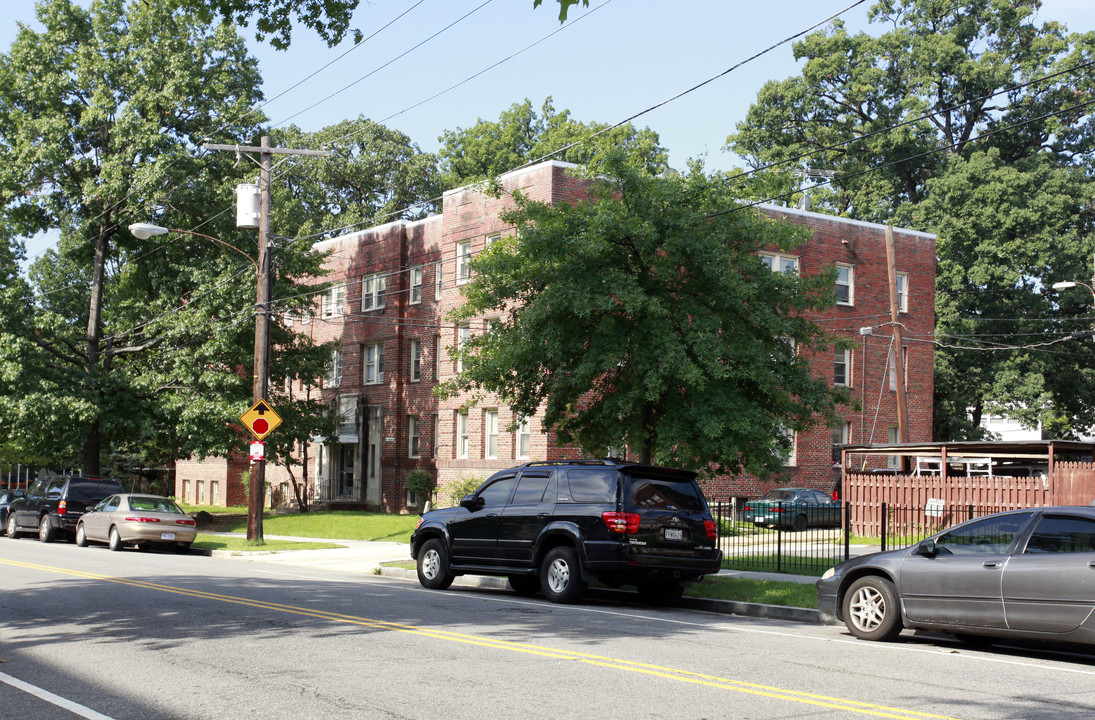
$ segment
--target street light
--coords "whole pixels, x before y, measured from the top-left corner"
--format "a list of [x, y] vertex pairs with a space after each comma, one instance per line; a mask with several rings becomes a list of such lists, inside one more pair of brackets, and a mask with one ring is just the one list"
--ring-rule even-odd
[[[129, 226], [131, 233], [139, 239], [146, 239], [171, 232], [176, 232], [203, 237], [218, 245], [227, 247], [247, 257], [255, 268], [257, 277], [256, 326], [253, 378], [253, 402], [265, 401], [268, 393], [270, 346], [270, 313], [271, 279], [269, 255], [267, 251], [265, 227], [260, 230], [259, 261], [231, 244], [205, 234], [187, 230], [171, 229], [147, 223], [134, 223]], [[265, 458], [255, 462], [251, 478], [248, 500], [247, 540], [261, 540], [263, 536], [262, 523], [265, 483]], [[269, 213], [263, 212], [264, 220]]]

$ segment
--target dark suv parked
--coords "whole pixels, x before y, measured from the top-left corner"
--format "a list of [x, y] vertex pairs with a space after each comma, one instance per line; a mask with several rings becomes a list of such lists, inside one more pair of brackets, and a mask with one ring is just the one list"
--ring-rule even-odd
[[6, 533], [9, 538], [15, 538], [23, 532], [37, 532], [41, 542], [51, 542], [61, 533], [70, 536], [74, 533], [79, 519], [87, 510], [109, 495], [124, 492], [121, 483], [111, 479], [76, 476], [56, 476], [38, 480], [31, 484], [25, 496], [12, 503], [9, 509], [6, 526]]
[[693, 472], [610, 460], [533, 462], [496, 473], [457, 506], [424, 513], [411, 539], [411, 555], [417, 560], [419, 581], [425, 588], [446, 589], [457, 575], [470, 574], [505, 576], [516, 592], [533, 593], [538, 590], [554, 602], [572, 602], [581, 597], [590, 581], [596, 580], [613, 587], [633, 583], [649, 602], [664, 603], [679, 598], [685, 586], [719, 570], [721, 562], [716, 526]]

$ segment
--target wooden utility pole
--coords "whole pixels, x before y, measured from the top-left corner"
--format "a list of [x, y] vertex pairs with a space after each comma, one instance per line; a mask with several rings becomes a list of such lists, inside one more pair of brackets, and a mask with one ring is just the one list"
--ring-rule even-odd
[[[270, 223], [271, 198], [270, 187], [273, 155], [302, 155], [320, 157], [330, 156], [330, 152], [322, 151], [274, 148], [269, 145], [269, 136], [261, 136], [260, 147], [204, 143], [203, 148], [211, 150], [225, 150], [240, 153], [259, 153], [260, 177], [260, 215], [258, 241], [255, 344], [254, 357], [253, 402], [268, 401], [270, 348], [270, 326], [272, 283], [272, 273], [268, 240]], [[249, 487], [247, 533], [247, 540], [263, 540], [262, 522], [265, 494], [265, 456], [253, 463]]]
[[[898, 441], [902, 443], [909, 443], [907, 402], [906, 393], [902, 327], [899, 321], [900, 304], [897, 289], [897, 279], [893, 227], [887, 224], [885, 234], [887, 263], [890, 303], [894, 342], [894, 369], [896, 376], [897, 410], [898, 430]], [[910, 290], [906, 286], [906, 294]]]

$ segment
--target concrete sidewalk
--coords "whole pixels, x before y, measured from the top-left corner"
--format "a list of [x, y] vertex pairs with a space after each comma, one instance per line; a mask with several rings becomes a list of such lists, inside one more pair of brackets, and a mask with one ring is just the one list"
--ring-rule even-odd
[[[364, 574], [374, 574], [417, 581], [417, 572], [412, 569], [383, 566], [389, 562], [412, 562], [408, 543], [290, 537], [277, 535], [264, 535], [269, 540], [338, 544], [345, 547], [331, 549], [260, 551], [243, 552], [223, 550], [210, 551], [211, 556], [286, 566]], [[684, 597], [679, 605], [684, 607], [722, 613], [820, 624], [833, 623], [835, 619], [823, 617], [817, 610], [764, 604]], [[818, 578], [809, 576], [727, 570], [721, 570], [718, 576], [813, 584]], [[453, 584], [458, 586], [506, 589], [509, 584], [504, 578], [472, 575], [458, 576]], [[635, 593], [625, 590], [603, 590], [595, 589], [590, 591], [590, 595], [616, 598], [625, 601], [634, 601]], [[201, 533], [210, 536], [243, 537], [241, 533]]]

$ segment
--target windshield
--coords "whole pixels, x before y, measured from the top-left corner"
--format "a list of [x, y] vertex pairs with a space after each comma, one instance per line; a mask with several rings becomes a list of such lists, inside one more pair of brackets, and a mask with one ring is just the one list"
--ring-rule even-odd
[[772, 490], [765, 494], [762, 499], [768, 501], [790, 501], [794, 499], [796, 493], [792, 490], [784, 489], [780, 489], [776, 490]]

